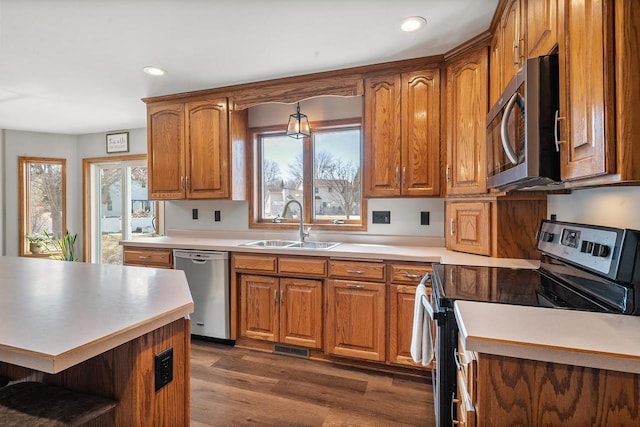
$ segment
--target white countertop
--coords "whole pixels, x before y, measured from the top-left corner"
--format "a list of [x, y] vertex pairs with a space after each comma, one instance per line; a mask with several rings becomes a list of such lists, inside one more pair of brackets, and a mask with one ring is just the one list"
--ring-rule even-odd
[[193, 303], [183, 271], [103, 265], [17, 257], [0, 257], [0, 361], [50, 373], [56, 373], [172, 322], [193, 312]]
[[465, 301], [455, 301], [456, 319], [467, 350], [476, 352], [610, 370], [640, 374], [640, 316], [636, 316], [534, 307]]
[[143, 238], [133, 240], [121, 241], [122, 245], [129, 246], [183, 249], [191, 249], [280, 254], [314, 256], [321, 256], [335, 258], [351, 258], [424, 262], [464, 265], [470, 265], [534, 269], [539, 267], [539, 261], [522, 259], [494, 258], [450, 251], [442, 247], [418, 246], [405, 246], [384, 244], [358, 243], [343, 243], [331, 249], [311, 249], [271, 247], [258, 247], [242, 246], [243, 243], [254, 241], [260, 239], [240, 239], [197, 237], [190, 235], [178, 236], [167, 236]]

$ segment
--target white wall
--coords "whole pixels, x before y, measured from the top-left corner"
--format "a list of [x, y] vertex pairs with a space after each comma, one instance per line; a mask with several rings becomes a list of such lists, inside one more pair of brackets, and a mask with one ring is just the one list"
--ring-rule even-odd
[[78, 179], [78, 169], [82, 168], [76, 156], [76, 136], [6, 130], [4, 134], [5, 151], [4, 166], [5, 185], [4, 194], [7, 209], [4, 216], [5, 231], [4, 238], [6, 248], [5, 255], [18, 255], [19, 237], [19, 203], [18, 156], [66, 158], [66, 196], [67, 208], [66, 225], [71, 234], [76, 233], [81, 234], [82, 228], [80, 202], [81, 198], [79, 189], [82, 183]]
[[601, 188], [577, 190], [571, 194], [563, 195], [548, 195], [548, 217], [552, 214], [556, 215], [558, 220], [564, 221], [600, 225], [621, 228], [630, 228], [640, 230], [640, 187], [613, 187], [609, 188]]
[[[91, 134], [78, 135], [77, 140], [77, 157], [81, 163], [82, 159], [89, 158], [104, 157], [137, 154], [146, 154], [147, 150], [147, 141], [146, 128], [124, 130], [129, 132], [129, 152], [106, 154], [106, 136], [107, 132]], [[116, 131], [107, 133], [113, 133], [118, 131]]]
[[[362, 117], [363, 113], [363, 97], [359, 96], [351, 97], [334, 97], [325, 96], [310, 99], [300, 102], [301, 113], [306, 114], [310, 122], [346, 118]], [[259, 127], [282, 124], [287, 124], [290, 115], [296, 113], [296, 104], [269, 103], [258, 105], [249, 109], [249, 127]]]

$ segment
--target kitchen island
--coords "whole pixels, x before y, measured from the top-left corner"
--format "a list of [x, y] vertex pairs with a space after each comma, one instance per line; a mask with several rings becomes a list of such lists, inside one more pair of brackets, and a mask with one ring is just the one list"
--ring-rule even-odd
[[[193, 311], [193, 301], [183, 272], [179, 271], [66, 262], [43, 259], [0, 257], [0, 374], [16, 381], [27, 379], [40, 381], [78, 391], [110, 397], [119, 402], [115, 411], [98, 420], [99, 425], [189, 425], [189, 321], [186, 317]], [[173, 380], [157, 391], [154, 379], [154, 356], [173, 348]]]
[[[458, 363], [461, 367], [458, 380], [459, 417], [466, 418], [475, 417], [478, 426], [537, 425], [640, 425], [640, 342], [637, 338], [640, 325], [640, 317], [636, 316], [466, 301], [455, 301], [455, 315], [460, 331]], [[465, 409], [469, 414], [460, 414], [460, 407]]]

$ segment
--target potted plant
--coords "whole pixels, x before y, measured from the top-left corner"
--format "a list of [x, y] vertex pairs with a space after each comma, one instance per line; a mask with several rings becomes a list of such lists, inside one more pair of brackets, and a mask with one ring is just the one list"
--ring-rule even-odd
[[29, 243], [29, 249], [32, 254], [38, 254], [42, 253], [43, 245], [47, 240], [48, 238], [38, 233], [34, 233], [32, 234], [26, 234], [26, 238]]
[[78, 234], [70, 235], [68, 229], [62, 237], [58, 238], [44, 231], [45, 236], [48, 238], [48, 242], [44, 243], [45, 248], [50, 255], [50, 258], [58, 260], [69, 261], [76, 261], [78, 260], [75, 255], [75, 242]]

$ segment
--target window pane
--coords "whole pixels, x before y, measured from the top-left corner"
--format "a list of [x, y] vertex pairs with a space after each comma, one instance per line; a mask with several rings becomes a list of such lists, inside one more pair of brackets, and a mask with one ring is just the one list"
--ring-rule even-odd
[[62, 186], [63, 181], [62, 176], [62, 165], [49, 163], [28, 163], [28, 182], [26, 187], [28, 191], [28, 200], [27, 207], [28, 211], [27, 226], [27, 234], [42, 234], [44, 230], [57, 237], [61, 237], [63, 233], [63, 208], [64, 204]]
[[360, 181], [361, 161], [360, 147], [361, 143], [360, 129], [342, 130], [325, 131], [314, 134], [313, 139], [314, 156], [313, 209], [314, 219], [321, 220], [361, 220], [361, 185]]
[[131, 184], [129, 197], [131, 205], [131, 239], [153, 236], [155, 232], [156, 210], [156, 204], [148, 199], [147, 182], [147, 166], [130, 167]]
[[104, 264], [122, 264], [122, 250], [118, 242], [122, 239], [122, 199], [121, 195], [122, 181], [122, 168], [118, 167], [105, 167], [99, 169], [100, 207], [99, 211], [100, 219], [99, 223], [101, 240], [100, 242], [101, 256], [100, 262]]
[[[303, 156], [303, 141], [294, 139], [285, 135], [263, 135], [261, 139], [262, 159], [262, 177], [261, 200], [262, 204], [261, 211], [261, 219], [272, 219], [281, 214], [285, 203], [293, 198], [303, 204], [303, 179], [304, 175]], [[297, 206], [293, 205], [291, 211], [287, 212], [287, 217], [293, 216], [297, 218], [299, 214]]]

